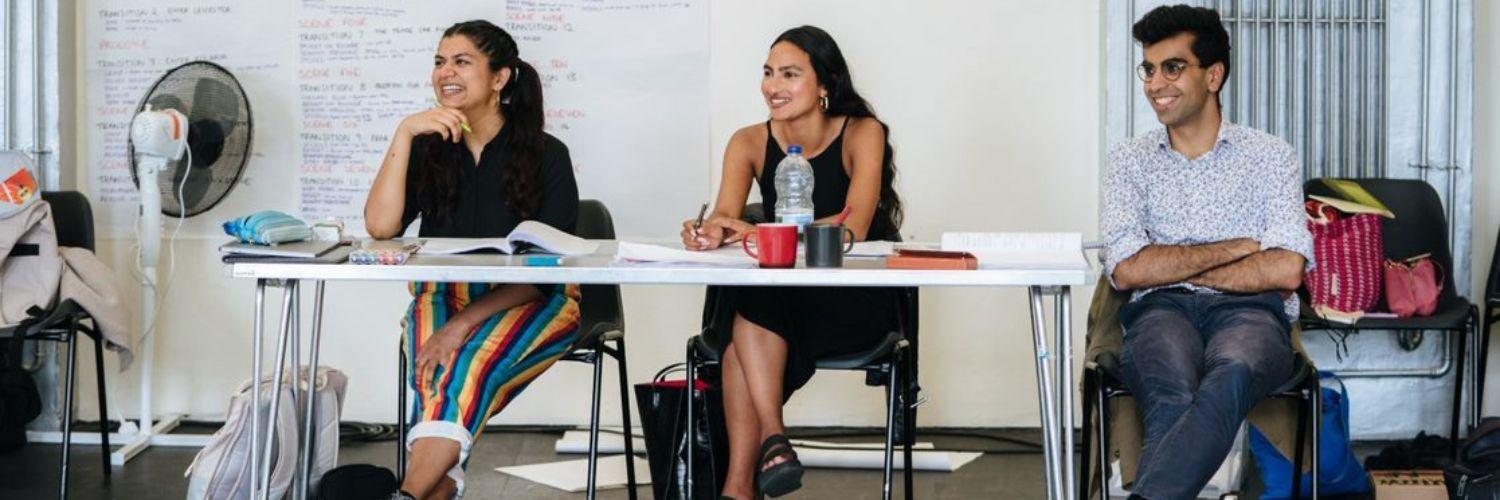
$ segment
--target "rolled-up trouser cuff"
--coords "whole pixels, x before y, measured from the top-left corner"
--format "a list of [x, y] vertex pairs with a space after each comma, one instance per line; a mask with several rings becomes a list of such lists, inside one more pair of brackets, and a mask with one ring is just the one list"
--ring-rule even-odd
[[455, 482], [457, 493], [455, 498], [462, 498], [465, 488], [465, 475], [464, 468], [471, 449], [473, 440], [472, 435], [466, 428], [453, 422], [435, 420], [416, 423], [409, 431], [406, 444], [408, 451], [416, 440], [426, 438], [442, 438], [449, 439], [458, 443], [460, 447], [460, 456], [458, 462], [445, 474]]

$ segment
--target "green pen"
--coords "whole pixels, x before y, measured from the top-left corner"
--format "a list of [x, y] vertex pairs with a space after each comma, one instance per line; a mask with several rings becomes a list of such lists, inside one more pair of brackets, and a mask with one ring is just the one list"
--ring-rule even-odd
[[[473, 132], [469, 125], [465, 121], [459, 125], [463, 131], [468, 134], [473, 134]], [[433, 98], [429, 98], [429, 102], [433, 103], [433, 107], [441, 107], [434, 96]]]

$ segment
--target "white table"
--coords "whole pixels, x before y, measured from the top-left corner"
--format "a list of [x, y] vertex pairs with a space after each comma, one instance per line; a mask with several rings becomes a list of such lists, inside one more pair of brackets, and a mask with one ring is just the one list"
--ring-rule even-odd
[[[886, 269], [879, 258], [846, 258], [845, 267], [832, 269], [767, 269], [656, 264], [613, 263], [614, 242], [604, 241], [593, 255], [566, 257], [559, 267], [526, 267], [522, 257], [499, 255], [418, 256], [400, 266], [254, 263], [227, 264], [224, 271], [232, 277], [256, 279], [252, 381], [262, 379], [265, 291], [267, 285], [283, 287], [283, 302], [277, 339], [275, 387], [280, 387], [289, 345], [293, 367], [298, 366], [300, 335], [300, 281], [313, 280], [315, 293], [308, 365], [317, 366], [325, 281], [420, 281], [671, 285], [1027, 287], [1029, 298], [1049, 499], [1077, 499], [1073, 438], [1074, 414], [1070, 311], [1070, 287], [1091, 283], [1093, 273], [1086, 268], [1081, 252], [1077, 269], [1058, 270], [988, 268], [968, 271], [910, 270]], [[310, 472], [313, 438], [305, 432], [292, 494], [303, 499]], [[252, 477], [256, 479], [255, 498], [265, 498], [269, 471], [258, 447], [252, 447]], [[253, 412], [252, 443], [269, 443], [272, 429], [264, 429], [258, 412]], [[1052, 297], [1054, 335], [1049, 349], [1045, 298]], [[310, 404], [303, 427], [314, 422]], [[252, 393], [252, 407], [259, 407], [259, 390]], [[280, 398], [272, 397], [273, 415]]]

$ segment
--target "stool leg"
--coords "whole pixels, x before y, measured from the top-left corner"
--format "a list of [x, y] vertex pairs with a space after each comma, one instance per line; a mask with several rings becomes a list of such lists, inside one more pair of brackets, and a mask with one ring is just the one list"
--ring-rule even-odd
[[637, 487], [636, 472], [634, 464], [635, 456], [633, 442], [633, 429], [631, 417], [631, 402], [629, 396], [628, 376], [624, 341], [622, 337], [616, 341], [617, 358], [621, 404], [624, 430], [627, 474], [627, 492], [629, 500], [637, 500]]
[[101, 334], [96, 333], [94, 339], [94, 350], [96, 366], [96, 386], [100, 419], [101, 452], [102, 458], [103, 473], [106, 478], [111, 477], [112, 471], [110, 460], [110, 448], [108, 423], [107, 398], [103, 358], [103, 350], [104, 340]]
[[65, 395], [63, 405], [63, 413], [62, 446], [59, 491], [58, 499], [66, 499], [69, 474], [69, 469], [72, 421], [73, 417], [72, 412], [75, 382], [76, 338], [71, 333], [63, 339], [67, 343], [68, 353], [66, 368]]

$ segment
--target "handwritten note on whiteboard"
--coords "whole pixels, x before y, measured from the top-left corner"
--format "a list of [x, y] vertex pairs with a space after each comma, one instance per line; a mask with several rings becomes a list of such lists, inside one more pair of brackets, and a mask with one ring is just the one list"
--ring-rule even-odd
[[[523, 57], [536, 68], [544, 84], [548, 131], [569, 146], [582, 197], [603, 200], [613, 213], [619, 235], [654, 234], [675, 229], [676, 213], [691, 211], [708, 185], [712, 166], [708, 120], [708, 0], [458, 0], [437, 4], [372, 0], [264, 0], [255, 2], [183, 0], [99, 0], [89, 3], [85, 24], [88, 191], [97, 209], [101, 232], [128, 237], [138, 209], [126, 151], [129, 121], [148, 88], [164, 71], [190, 60], [210, 60], [228, 68], [245, 88], [251, 106], [254, 135], [251, 158], [239, 183], [224, 202], [201, 217], [214, 221], [262, 209], [280, 209], [309, 219], [337, 217], [351, 229], [362, 230], [362, 203], [401, 118], [432, 105], [429, 80], [432, 57], [443, 29], [456, 22], [483, 18], [503, 27], [517, 39]], [[188, 226], [212, 230], [211, 223]]]

